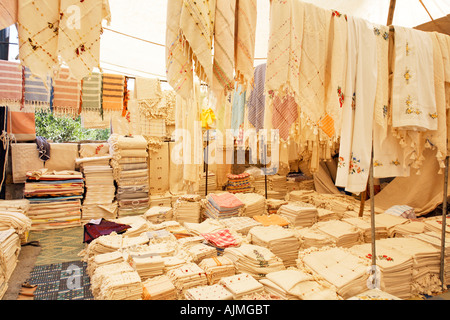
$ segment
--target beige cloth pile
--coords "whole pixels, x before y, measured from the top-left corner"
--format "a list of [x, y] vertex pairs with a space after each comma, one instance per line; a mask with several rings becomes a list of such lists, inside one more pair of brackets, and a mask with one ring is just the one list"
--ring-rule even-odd
[[366, 291], [365, 291], [347, 299], [348, 300], [359, 300], [363, 301], [378, 300], [384, 300], [382, 301], [389, 300], [403, 300], [398, 297], [397, 297], [379, 289], [370, 289]]
[[91, 257], [87, 263], [87, 272], [90, 277], [92, 277], [96, 269], [102, 266], [104, 266], [110, 264], [115, 264], [123, 262], [125, 262], [125, 260], [123, 256], [123, 253], [119, 251], [113, 251], [113, 252], [101, 254]]
[[314, 247], [316, 248], [320, 248], [328, 246], [331, 246], [335, 244], [333, 238], [328, 235], [320, 231], [313, 227], [308, 228], [295, 228], [296, 235], [300, 241], [300, 249], [306, 249]]
[[147, 210], [144, 214], [144, 216], [149, 222], [157, 224], [168, 220], [171, 220], [173, 216], [173, 209], [172, 207], [160, 206], [152, 206], [151, 208]]
[[191, 257], [193, 262], [198, 263], [199, 263], [204, 259], [213, 257], [217, 256], [217, 250], [216, 248], [209, 245], [207, 245], [203, 243], [198, 243], [187, 248], [187, 254]]
[[336, 247], [334, 248], [323, 248], [319, 250], [306, 250], [299, 253], [299, 257], [297, 263], [299, 269], [312, 272], [325, 280], [331, 285], [335, 287], [338, 295], [344, 299], [351, 297], [366, 290], [368, 277], [367, 270], [368, 265], [364, 259], [360, 258], [343, 248]]
[[198, 195], [184, 195], [179, 197], [177, 201], [173, 205], [173, 218], [181, 224], [185, 222], [192, 222], [196, 223], [200, 222], [201, 218], [201, 201], [200, 203], [201, 197]]
[[172, 207], [172, 203], [176, 201], [173, 201], [172, 199], [172, 195], [169, 193], [165, 193], [167, 194], [157, 195], [150, 195], [149, 204], [150, 207], [160, 206], [163, 207]]
[[2, 298], [6, 291], [8, 287], [8, 282], [13, 272], [16, 267], [21, 249], [21, 242], [19, 236], [14, 229], [8, 229], [10, 230], [0, 231], [0, 298]]
[[162, 257], [151, 254], [132, 252], [128, 257], [128, 262], [134, 269], [139, 275], [141, 279], [145, 279], [164, 274], [164, 269], [165, 265]]
[[283, 261], [267, 248], [256, 245], [243, 243], [241, 246], [237, 247], [225, 248], [223, 255], [234, 263], [237, 272], [242, 273], [247, 273], [254, 277], [257, 280], [263, 277], [267, 273], [286, 269], [283, 263]]
[[206, 173], [203, 173], [201, 178], [199, 180], [199, 185], [198, 189], [197, 194], [201, 196], [205, 196], [206, 188], [206, 184], [207, 182], [207, 191], [208, 193], [215, 192], [218, 190], [217, 181], [215, 173], [209, 171], [208, 176], [208, 181], [206, 182]]
[[198, 264], [200, 268], [204, 270], [206, 274], [208, 280], [208, 284], [211, 285], [215, 284], [219, 282], [221, 278], [230, 276], [235, 275], [236, 271], [233, 262], [227, 258], [223, 256], [216, 256], [218, 257], [205, 258]]
[[256, 215], [260, 215], [264, 213], [265, 211], [265, 200], [264, 196], [261, 195], [256, 193], [236, 193], [235, 195], [240, 201], [244, 203], [244, 207], [243, 209], [242, 216], [252, 217]]
[[[267, 189], [268, 199], [273, 199], [284, 200], [285, 197], [288, 190], [287, 185], [287, 180], [286, 176], [276, 175], [267, 176]], [[264, 195], [266, 188], [266, 180], [264, 175], [260, 175], [256, 176], [253, 176], [252, 182], [255, 192]]]
[[439, 277], [440, 267], [440, 250], [432, 245], [421, 240], [411, 237], [404, 238], [388, 238], [379, 240], [380, 244], [387, 248], [398, 250], [404, 253], [412, 256], [413, 264], [412, 295], [421, 294], [430, 294], [440, 292], [442, 289]]
[[192, 234], [198, 236], [202, 234], [214, 232], [223, 229], [223, 225], [221, 221], [214, 219], [208, 218], [203, 221], [199, 223], [195, 223], [187, 222], [184, 223], [184, 227]]
[[101, 286], [98, 299], [101, 300], [142, 300], [143, 288], [141, 279], [136, 271], [131, 272], [119, 273], [113, 275], [109, 275], [103, 279], [102, 286]]
[[105, 279], [119, 274], [135, 273], [134, 269], [126, 261], [121, 262], [102, 265], [95, 269], [90, 279], [91, 287], [91, 291], [93, 295], [95, 300], [100, 300], [105, 298], [101, 292], [103, 289]]
[[[362, 239], [362, 241], [368, 243], [372, 241], [372, 230], [371, 223], [368, 221], [362, 218], [356, 217], [352, 217], [348, 218], [344, 218], [340, 221], [342, 221], [351, 225], [358, 229], [361, 233]], [[375, 230], [375, 238], [376, 240], [388, 237], [388, 233], [386, 227], [384, 226], [379, 225], [375, 225], [374, 232]]]
[[317, 208], [318, 214], [318, 221], [325, 221], [334, 220], [338, 220], [342, 217], [340, 215], [335, 212], [335, 211], [323, 208]]
[[[424, 226], [425, 224], [425, 230], [423, 231], [432, 231], [440, 233], [442, 232], [443, 226], [442, 222], [443, 220], [441, 216], [437, 217], [433, 217], [423, 220]], [[450, 233], [450, 228], [447, 229], [448, 223], [447, 221], [447, 225], [445, 228], [446, 235], [447, 237]]]
[[177, 300], [177, 292], [175, 287], [168, 276], [164, 275], [148, 278], [142, 283], [143, 287], [143, 295], [142, 300]]
[[339, 220], [332, 220], [328, 221], [319, 222], [313, 226], [319, 231], [324, 233], [332, 238], [336, 246], [348, 248], [359, 243], [361, 238], [360, 231], [354, 226]]
[[207, 279], [205, 271], [198, 266], [197, 264], [193, 263], [187, 263], [175, 269], [169, 270], [166, 275], [168, 276], [174, 285], [177, 290], [178, 299], [183, 299], [187, 290], [194, 287], [207, 285]]
[[29, 201], [25, 199], [20, 200], [0, 200], [0, 231], [5, 231], [10, 229], [14, 229], [21, 239], [22, 243], [27, 239], [27, 234], [31, 228], [32, 223], [31, 219], [27, 217], [28, 210], [29, 206]]
[[92, 219], [100, 219], [98, 218], [112, 219], [116, 218], [117, 212], [117, 202], [115, 202], [115, 188], [113, 174], [113, 170], [109, 163], [111, 156], [109, 155], [105, 155], [101, 156], [80, 158], [76, 159], [77, 165], [78, 163], [84, 176], [85, 186], [85, 196], [82, 205], [82, 221], [88, 221]]
[[298, 256], [298, 251], [300, 247], [300, 243], [294, 232], [288, 229], [278, 226], [268, 226], [266, 227], [262, 226], [252, 228], [249, 232], [249, 237], [252, 244], [262, 246], [267, 248], [274, 254], [283, 261], [284, 267], [291, 267], [296, 265], [296, 260]]
[[148, 238], [150, 244], [163, 242], [170, 241], [175, 241], [177, 240], [175, 236], [170, 232], [165, 229], [160, 229], [162, 230], [150, 230], [146, 232], [145, 233], [145, 234]]
[[[382, 243], [377, 240], [375, 245], [376, 251], [376, 265], [380, 270], [380, 279], [379, 288], [388, 293], [403, 299], [407, 299], [411, 297], [412, 270], [413, 270], [413, 260], [411, 256], [400, 251], [388, 247], [384, 247]], [[372, 244], [360, 244], [348, 249], [355, 255], [368, 261], [372, 261]]]
[[256, 226], [261, 226], [263, 225], [259, 222], [249, 217], [243, 217], [239, 216], [241, 217], [233, 217], [226, 219], [221, 220], [221, 222], [225, 227], [235, 231], [243, 235], [247, 235], [250, 229]]
[[309, 204], [296, 202], [292, 202], [285, 205], [281, 206], [277, 213], [281, 216], [285, 218], [290, 221], [291, 225], [295, 227], [309, 227], [315, 224], [318, 220], [318, 213], [317, 209], [313, 206]]
[[264, 279], [258, 281], [263, 284], [266, 292], [279, 297], [284, 300], [337, 300], [338, 297], [334, 288], [333, 288], [322, 280], [317, 279], [310, 274], [297, 269], [288, 269], [267, 274]]
[[315, 191], [311, 190], [296, 190], [288, 193], [286, 199], [287, 200], [295, 202], [295, 201], [302, 202], [310, 203], [313, 196], [317, 194]]
[[189, 289], [186, 291], [185, 296], [186, 300], [233, 300], [233, 294], [229, 291], [222, 285], [218, 284], [212, 284], [214, 285], [201, 286]]
[[284, 200], [271, 199], [267, 199], [266, 202], [266, 209], [265, 213], [268, 214], [274, 214], [278, 212], [279, 208], [283, 205], [288, 204], [288, 201]]
[[142, 216], [126, 216], [124, 217], [120, 217], [111, 221], [121, 224], [129, 225], [130, 226], [123, 234], [124, 237], [136, 237], [142, 235], [142, 234], [150, 229], [149, 225], [146, 219]]
[[375, 225], [376, 227], [381, 226], [386, 228], [388, 233], [388, 236], [391, 237], [394, 232], [395, 228], [400, 225], [408, 223], [410, 220], [406, 218], [404, 218], [400, 216], [395, 216], [390, 214], [382, 213], [383, 214], [379, 214], [375, 215]]
[[424, 221], [416, 220], [411, 220], [406, 223], [402, 224], [399, 224], [392, 228], [391, 235], [391, 237], [406, 237], [426, 232], [427, 228], [427, 226]]
[[245, 273], [238, 273], [234, 275], [227, 277], [223, 277], [219, 282], [219, 284], [226, 288], [230, 292], [231, 292], [234, 300], [241, 300], [245, 296], [257, 293], [262, 293], [264, 290], [264, 285], [255, 279], [252, 275]]

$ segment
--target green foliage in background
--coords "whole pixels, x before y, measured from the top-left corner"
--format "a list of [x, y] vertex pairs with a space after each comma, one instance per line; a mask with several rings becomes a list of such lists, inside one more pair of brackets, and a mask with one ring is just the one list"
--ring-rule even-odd
[[86, 140], [107, 140], [110, 135], [110, 129], [86, 129], [81, 126], [81, 116], [75, 119], [54, 117], [53, 113], [37, 112], [35, 114], [36, 135], [43, 137], [56, 143], [69, 142], [76, 142]]

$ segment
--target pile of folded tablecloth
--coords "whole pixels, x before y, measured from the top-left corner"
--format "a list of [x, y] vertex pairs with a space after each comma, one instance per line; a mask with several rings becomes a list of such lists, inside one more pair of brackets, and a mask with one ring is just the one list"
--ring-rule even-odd
[[179, 299], [184, 297], [187, 290], [194, 287], [205, 285], [207, 285], [208, 282], [205, 271], [198, 266], [197, 264], [193, 263], [186, 263], [179, 267], [168, 271], [167, 275], [177, 290], [177, 295]]
[[177, 300], [177, 292], [175, 287], [169, 277], [165, 275], [156, 276], [143, 281], [143, 295], [142, 300]]
[[265, 210], [265, 200], [264, 196], [261, 195], [256, 193], [236, 193], [235, 195], [240, 201], [244, 203], [244, 206], [242, 214], [243, 216], [252, 217], [256, 215], [259, 215], [264, 214]]
[[172, 207], [160, 206], [153, 206], [144, 213], [144, 216], [149, 222], [157, 224], [166, 221], [171, 220], [173, 216], [173, 209]]
[[5, 231], [10, 229], [14, 229], [21, 239], [21, 242], [26, 242], [28, 235], [28, 233], [31, 228], [32, 223], [31, 219], [27, 217], [30, 204], [28, 200], [24, 199], [18, 200], [0, 200], [0, 231]]
[[16, 233], [14, 229], [7, 229], [9, 230], [0, 231], [0, 300], [4, 295], [8, 288], [8, 282], [13, 272], [16, 267], [21, 249], [21, 241], [18, 234]]
[[264, 286], [256, 279], [249, 274], [241, 272], [243, 273], [238, 273], [234, 275], [222, 278], [219, 282], [220, 285], [227, 289], [231, 293], [234, 300], [239, 300], [246, 296], [257, 293], [262, 293], [264, 290]]
[[253, 188], [251, 184], [251, 177], [249, 173], [245, 172], [241, 174], [228, 174], [227, 176], [228, 180], [226, 188], [227, 191], [231, 193], [252, 192]]
[[183, 225], [183, 223], [188, 222], [198, 223], [201, 219], [201, 212], [202, 206], [200, 201], [202, 197], [199, 195], [183, 195], [178, 197], [177, 201], [173, 204], [173, 219]]
[[227, 193], [217, 194], [212, 193], [207, 196], [204, 202], [204, 212], [205, 218], [219, 219], [219, 220], [233, 217], [240, 216], [244, 208], [245, 204], [240, 200], [235, 195], [231, 193]]
[[185, 296], [186, 300], [233, 300], [233, 294], [229, 291], [222, 285], [218, 284], [214, 284], [212, 285], [200, 286], [189, 289], [186, 291]]
[[331, 220], [329, 221], [324, 221], [316, 223], [313, 227], [317, 230], [329, 236], [334, 242], [336, 246], [341, 247], [345, 247], [347, 248], [360, 243], [361, 242], [361, 233], [356, 227], [352, 225], [339, 220]]
[[28, 212], [28, 216], [32, 221], [32, 225], [31, 230], [55, 229], [60, 228], [77, 226], [81, 225], [81, 202], [84, 192], [84, 184], [82, 172], [72, 171], [49, 171], [45, 169], [33, 171], [27, 172], [27, 178], [24, 189], [24, 196], [31, 203]]
[[235, 268], [233, 262], [227, 258], [223, 256], [218, 256], [214, 257], [206, 258], [199, 263], [199, 267], [203, 269], [206, 273], [209, 285], [215, 284], [219, 282], [221, 278], [231, 276], [235, 274]]
[[148, 146], [148, 142], [143, 136], [139, 135], [126, 136], [116, 134], [112, 134], [108, 140], [110, 147], [110, 153], [112, 157], [111, 162], [114, 178], [117, 184], [117, 192], [116, 196], [118, 203], [118, 216], [142, 214], [146, 212], [149, 208], [149, 185]]
[[247, 235], [250, 229], [256, 226], [262, 226], [262, 223], [259, 222], [252, 218], [244, 216], [240, 216], [236, 217], [232, 217], [227, 219], [220, 220], [224, 227], [228, 228], [237, 232], [243, 235]]
[[293, 202], [281, 206], [278, 211], [278, 214], [282, 217], [286, 218], [295, 227], [310, 227], [318, 221], [318, 213], [317, 209], [313, 206], [306, 203]]

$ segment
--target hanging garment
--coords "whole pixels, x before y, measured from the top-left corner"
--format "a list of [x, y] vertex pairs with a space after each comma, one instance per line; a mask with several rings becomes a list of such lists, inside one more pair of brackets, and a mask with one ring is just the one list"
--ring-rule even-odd
[[255, 39], [257, 16], [257, 4], [255, 0], [237, 0], [236, 5], [236, 13], [235, 20], [236, 18], [235, 31], [235, 74], [237, 81], [246, 87], [251, 84], [253, 79], [254, 67]]
[[111, 15], [108, 0], [94, 1], [64, 0], [60, 0], [60, 17], [58, 35], [58, 53], [68, 66], [71, 74], [75, 79], [80, 80], [87, 76], [92, 72], [93, 68], [100, 66], [100, 37], [103, 31], [102, 26], [102, 21], [106, 20], [109, 25], [111, 19]]
[[303, 32], [301, 51], [299, 82], [299, 95], [295, 97], [296, 101], [300, 107], [301, 112], [315, 125], [325, 114], [325, 70], [327, 61], [328, 43], [328, 36], [331, 22], [332, 12], [308, 3], [304, 3]]
[[374, 178], [381, 178], [403, 176], [408, 176], [410, 172], [409, 163], [406, 158], [406, 154], [400, 144], [400, 142], [393, 134], [391, 125], [389, 123], [389, 40], [389, 27], [380, 25], [375, 25], [373, 30], [376, 37], [377, 49], [377, 85], [374, 110], [373, 132], [374, 136], [373, 141], [373, 156]]
[[190, 97], [193, 89], [193, 79], [192, 60], [189, 59], [188, 50], [180, 32], [179, 32], [181, 12], [183, 7], [183, 0], [168, 0], [167, 6], [166, 31], [166, 50], [165, 54], [166, 60], [166, 69], [167, 81], [171, 86], [182, 98], [187, 99]]
[[30, 69], [31, 73], [44, 81], [48, 75], [52, 74], [59, 66], [58, 55], [57, 51], [58, 47], [58, 42], [60, 11], [60, 0], [18, 0], [18, 19], [17, 23], [19, 42], [19, 58], [22, 64]]
[[184, 0], [181, 11], [180, 20], [180, 31], [182, 35], [182, 40], [185, 44], [191, 53], [191, 57], [194, 63], [194, 71], [200, 80], [209, 84], [212, 80], [212, 45], [214, 29], [215, 7], [215, 0], [198, 1], [190, 0]]
[[392, 103], [392, 124], [394, 128], [401, 128], [409, 130], [416, 130], [420, 131], [437, 129], [436, 105], [434, 87], [433, 58], [433, 45], [432, 40], [428, 32], [395, 26], [395, 59], [393, 69], [393, 79], [392, 88], [393, 92]]
[[265, 80], [266, 64], [261, 64], [256, 67], [254, 73], [254, 81], [251, 93], [248, 102], [248, 119], [251, 124], [255, 127], [257, 131], [264, 128], [264, 115], [265, 101], [264, 88]]
[[0, 105], [5, 106], [16, 107], [20, 107], [22, 99], [22, 91], [23, 87], [22, 82], [23, 82], [22, 75], [22, 66], [18, 63], [10, 61], [0, 60]]
[[233, 96], [231, 116], [231, 128], [234, 132], [234, 136], [238, 136], [240, 131], [242, 128], [244, 121], [245, 108], [246, 96], [246, 92], [240, 84], [236, 83], [236, 85]]
[[335, 186], [345, 187], [346, 191], [356, 193], [366, 190], [372, 152], [372, 130], [377, 78], [377, 55], [376, 40], [372, 25], [364, 20], [358, 18], [348, 17], [348, 56], [345, 95], [342, 114], [342, 128], [339, 153], [339, 160]]
[[122, 112], [123, 108], [124, 88], [125, 77], [123, 75], [109, 74], [102, 74], [102, 109], [104, 113], [111, 112]]
[[43, 111], [45, 112], [50, 110], [50, 101], [52, 84], [52, 80], [49, 75], [44, 81], [39, 78], [35, 77], [27, 67], [26, 67], [24, 71], [24, 108], [27, 109], [33, 108], [37, 111]]
[[216, 0], [214, 31], [214, 46], [213, 69], [212, 89], [215, 94], [217, 99], [228, 92], [233, 90], [234, 68], [234, 54], [235, 50], [234, 46], [235, 32], [235, 20], [236, 0], [226, 1]]
[[289, 95], [282, 98], [275, 96], [273, 103], [273, 120], [272, 118], [273, 129], [278, 129], [280, 138], [286, 142], [289, 137], [289, 133], [291, 125], [295, 122], [298, 116], [298, 108], [297, 104], [292, 96]]
[[53, 84], [53, 97], [52, 104], [53, 114], [56, 116], [67, 116], [72, 118], [76, 118], [79, 114], [81, 94], [81, 81], [70, 78], [70, 74], [68, 68], [62, 68], [54, 79]]
[[6, 0], [1, 3], [0, 2], [0, 7], [3, 14], [1, 15], [0, 20], [0, 30], [8, 27], [16, 23], [17, 23], [18, 13], [18, 0]]
[[300, 95], [299, 84], [299, 72], [301, 56], [301, 49], [303, 34], [303, 16], [304, 7], [301, 1], [291, 0], [285, 1], [275, 1], [271, 4], [270, 19], [270, 30], [268, 44], [267, 62], [265, 78], [265, 88], [266, 96], [274, 95], [275, 96], [284, 96], [287, 92], [296, 96]]
[[346, 74], [347, 54], [347, 16], [337, 11], [332, 11], [332, 18], [330, 23], [329, 42], [328, 40], [329, 50], [327, 61], [325, 84], [326, 86], [325, 109], [326, 113], [333, 119], [335, 136], [339, 136], [341, 131], [341, 114], [344, 98], [344, 87]]

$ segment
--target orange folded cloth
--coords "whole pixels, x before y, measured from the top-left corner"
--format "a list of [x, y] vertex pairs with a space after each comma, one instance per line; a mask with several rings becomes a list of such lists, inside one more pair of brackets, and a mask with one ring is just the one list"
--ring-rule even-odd
[[271, 214], [269, 215], [257, 215], [253, 216], [253, 220], [254, 219], [258, 222], [260, 222], [263, 226], [278, 225], [283, 227], [289, 225], [289, 221], [277, 214]]

